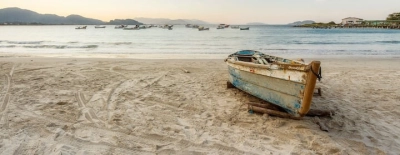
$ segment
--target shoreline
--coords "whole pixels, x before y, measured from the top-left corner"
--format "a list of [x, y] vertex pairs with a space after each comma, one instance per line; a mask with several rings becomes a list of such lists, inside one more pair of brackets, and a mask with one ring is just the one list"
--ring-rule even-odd
[[[196, 60], [203, 59], [225, 59], [229, 54], [104, 54], [100, 53], [96, 54], [76, 54], [78, 53], [70, 54], [54, 54], [44, 53], [40, 54], [28, 53], [12, 53], [0, 52], [0, 59], [3, 58], [66, 58], [97, 59], [153, 59], [157, 60], [164, 59], [176, 59], [180, 60], [185, 59], [191, 60], [190, 59]], [[301, 58], [306, 59], [354, 59], [358, 58], [369, 59], [396, 59], [400, 58], [400, 55], [306, 55], [284, 54], [278, 55], [273, 55], [290, 59], [297, 59]], [[264, 52], [262, 53], [269, 54]]]

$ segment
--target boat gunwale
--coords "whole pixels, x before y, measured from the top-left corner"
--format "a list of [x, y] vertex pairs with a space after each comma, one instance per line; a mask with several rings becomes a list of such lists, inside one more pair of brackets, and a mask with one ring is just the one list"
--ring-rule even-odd
[[[310, 65], [302, 64], [293, 64], [275, 63], [271, 63], [271, 65], [276, 65], [280, 68], [270, 68], [272, 67], [264, 64], [256, 64], [252, 62], [246, 62], [242, 61], [232, 60], [228, 58], [228, 59], [225, 60], [231, 63], [245, 66], [249, 67], [262, 68], [266, 69], [281, 70], [291, 70], [302, 71], [306, 72], [310, 71]], [[304, 69], [301, 69], [301, 67], [304, 67]]]
[[[227, 62], [228, 66], [229, 66], [238, 70], [248, 72], [254, 74], [262, 75], [263, 76], [267, 76], [269, 77], [278, 79], [283, 80], [290, 81], [296, 83], [301, 84], [305, 86], [306, 84], [306, 82], [295, 81], [282, 78], [274, 76], [264, 75], [265, 74], [260, 74], [253, 72], [251, 72], [247, 70], [236, 67], [231, 65], [231, 64], [236, 65], [242, 65], [240, 64], [236, 64], [238, 63], [234, 64], [236, 63]], [[275, 70], [282, 70], [280, 69], [276, 69], [266, 68], [262, 68], [260, 69]], [[293, 71], [297, 71], [302, 72], [304, 71], [294, 70], [290, 70]], [[250, 66], [246, 66], [244, 67], [248, 67]], [[255, 68], [257, 68], [256, 66]]]

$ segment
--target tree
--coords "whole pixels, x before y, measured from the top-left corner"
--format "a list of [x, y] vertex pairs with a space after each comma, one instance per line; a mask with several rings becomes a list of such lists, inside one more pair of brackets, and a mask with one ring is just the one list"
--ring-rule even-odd
[[389, 14], [386, 20], [400, 20], [400, 12], [395, 13]]
[[332, 25], [336, 25], [337, 24], [333, 21], [329, 22], [328, 24]]

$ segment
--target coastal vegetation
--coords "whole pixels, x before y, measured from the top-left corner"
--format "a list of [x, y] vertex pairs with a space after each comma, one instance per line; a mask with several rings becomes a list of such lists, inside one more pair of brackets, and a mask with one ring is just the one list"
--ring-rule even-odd
[[386, 20], [400, 20], [400, 12], [395, 13], [389, 14]]
[[334, 27], [338, 25], [339, 24], [337, 24], [333, 21], [326, 23], [318, 22], [317, 24], [316, 22], [308, 24], [298, 25], [293, 26], [295, 27], [304, 27], [315, 28], [319, 28]]

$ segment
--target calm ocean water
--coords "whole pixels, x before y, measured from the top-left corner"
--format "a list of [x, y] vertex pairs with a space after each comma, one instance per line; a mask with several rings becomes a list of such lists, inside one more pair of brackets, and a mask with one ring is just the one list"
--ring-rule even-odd
[[154, 28], [139, 30], [130, 30], [114, 29], [114, 26], [109, 25], [104, 29], [95, 29], [94, 26], [90, 26], [85, 30], [75, 30], [75, 26], [0, 26], [0, 53], [34, 53], [77, 54], [83, 53], [98, 54], [180, 54], [229, 54], [242, 49], [249, 49], [258, 50], [270, 54], [322, 55], [400, 55], [400, 30], [380, 29], [321, 29], [295, 28], [288, 26], [250, 26], [250, 31], [242, 31], [230, 28], [217, 31], [216, 26], [210, 26], [210, 31], [199, 31], [196, 29], [186, 28], [182, 25], [176, 25], [173, 30]]

